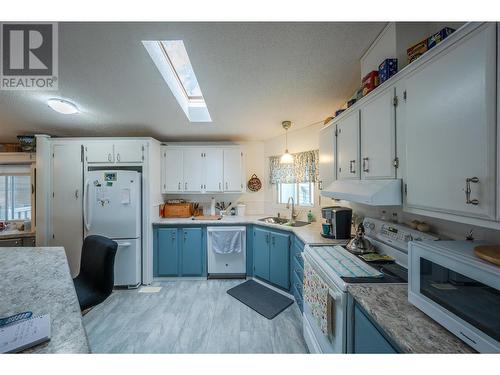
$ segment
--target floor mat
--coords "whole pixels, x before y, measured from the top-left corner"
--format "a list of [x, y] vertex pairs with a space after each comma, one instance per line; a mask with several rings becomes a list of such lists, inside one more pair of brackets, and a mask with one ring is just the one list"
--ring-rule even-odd
[[227, 293], [229, 294], [251, 308], [255, 311], [268, 319], [272, 319], [284, 310], [294, 302], [293, 300], [253, 280], [249, 280], [241, 284], [228, 290]]

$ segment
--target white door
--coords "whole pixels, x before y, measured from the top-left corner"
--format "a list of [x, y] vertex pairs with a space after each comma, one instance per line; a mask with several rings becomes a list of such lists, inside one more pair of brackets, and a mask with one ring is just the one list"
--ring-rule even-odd
[[184, 186], [183, 184], [184, 180], [183, 171], [183, 150], [178, 148], [163, 148], [163, 161], [162, 192], [180, 192], [184, 190]]
[[335, 135], [336, 125], [331, 125], [320, 130], [319, 135], [319, 174], [320, 182], [319, 186], [320, 190], [325, 188], [332, 183], [333, 183], [336, 178], [336, 137]]
[[51, 229], [52, 233], [49, 237], [49, 246], [63, 246], [65, 250], [69, 265], [72, 277], [75, 277], [79, 272], [80, 267], [81, 249], [83, 241], [83, 232], [82, 209], [83, 168], [81, 144], [72, 142], [65, 144], [54, 144], [52, 150], [52, 175], [51, 179], [52, 191], [50, 210]]
[[395, 169], [394, 165], [395, 153], [395, 137], [396, 133], [395, 126], [394, 88], [389, 88], [384, 91], [368, 102], [361, 107], [360, 119], [361, 129], [360, 133], [361, 145], [361, 175], [363, 179], [382, 179], [395, 178]]
[[113, 143], [108, 141], [92, 141], [85, 145], [86, 155], [86, 161], [89, 163], [114, 163], [115, 161], [113, 147]]
[[144, 159], [144, 147], [142, 141], [126, 140], [122, 141], [114, 141], [114, 149], [115, 159], [117, 163], [142, 163]]
[[242, 154], [240, 148], [233, 148], [231, 149], [224, 149], [224, 191], [229, 192], [240, 192], [243, 190], [242, 179]]
[[183, 150], [183, 167], [184, 185], [183, 187], [185, 192], [201, 192], [203, 189], [204, 172], [203, 169], [203, 156], [202, 158], [203, 149], [199, 148], [187, 148]]
[[[405, 104], [406, 164], [407, 206], [427, 210], [481, 218], [495, 218], [495, 135], [496, 43], [495, 34], [496, 24], [488, 24], [475, 31], [456, 46], [451, 47], [410, 75], [406, 82], [407, 98]], [[466, 193], [470, 187], [470, 194]]]
[[138, 238], [141, 234], [141, 174], [135, 171], [115, 170], [95, 170], [86, 172], [85, 178], [84, 217], [85, 235], [100, 235], [114, 239], [121, 239]]
[[223, 150], [215, 148], [209, 148], [204, 150], [204, 165], [205, 177], [204, 190], [208, 192], [223, 192]]
[[338, 168], [337, 179], [359, 179], [360, 174], [359, 173], [360, 168], [359, 163], [359, 112], [355, 111], [344, 118], [337, 122], [337, 146]]

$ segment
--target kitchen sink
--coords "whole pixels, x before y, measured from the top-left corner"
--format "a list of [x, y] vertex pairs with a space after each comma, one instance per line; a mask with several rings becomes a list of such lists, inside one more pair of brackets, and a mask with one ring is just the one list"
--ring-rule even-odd
[[302, 221], [296, 221], [292, 223], [287, 219], [282, 218], [278, 217], [266, 217], [258, 220], [266, 223], [282, 225], [287, 226], [297, 227], [301, 227], [310, 224], [310, 223]]

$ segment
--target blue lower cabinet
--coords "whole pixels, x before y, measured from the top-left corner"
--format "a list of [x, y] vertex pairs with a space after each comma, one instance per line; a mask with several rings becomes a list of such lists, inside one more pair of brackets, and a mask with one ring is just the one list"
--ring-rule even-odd
[[155, 277], [201, 276], [206, 275], [205, 258], [205, 248], [203, 238], [203, 229], [199, 227], [177, 228], [179, 227], [159, 227], [154, 229], [154, 257], [153, 264]]
[[270, 240], [270, 269], [269, 280], [274, 284], [286, 289], [290, 289], [290, 281], [289, 262], [290, 258], [289, 254], [290, 244], [290, 235], [282, 233], [271, 233]]
[[270, 253], [270, 231], [257, 227], [256, 226], [253, 230], [254, 237], [253, 235], [253, 271], [254, 275], [263, 279], [269, 280], [270, 274], [270, 263], [269, 259]]
[[179, 272], [178, 244], [177, 235], [178, 230], [174, 228], [157, 228], [156, 261], [155, 276], [177, 276]]
[[253, 231], [253, 273], [254, 275], [279, 287], [286, 290], [290, 290], [290, 234], [286, 232], [268, 229], [262, 227], [254, 226]]
[[181, 230], [182, 234], [181, 255], [181, 272], [182, 276], [202, 276], [204, 269], [204, 259], [203, 232], [201, 228], [185, 228]]
[[354, 304], [353, 351], [355, 353], [378, 354], [388, 353], [389, 354], [398, 353], [395, 349], [366, 315], [356, 302]]

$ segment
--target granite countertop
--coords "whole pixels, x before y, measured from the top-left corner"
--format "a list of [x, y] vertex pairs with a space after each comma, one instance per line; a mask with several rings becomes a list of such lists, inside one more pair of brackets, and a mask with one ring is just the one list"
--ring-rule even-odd
[[153, 221], [153, 225], [228, 225], [244, 225], [255, 224], [280, 230], [293, 232], [296, 235], [306, 244], [345, 244], [347, 240], [338, 240], [328, 239], [321, 236], [322, 226], [321, 222], [317, 221], [301, 227], [293, 227], [284, 225], [267, 223], [258, 220], [270, 215], [247, 215], [245, 216], [225, 216], [220, 220], [194, 220], [190, 218], [160, 218]]
[[347, 290], [380, 327], [404, 353], [474, 353], [475, 351], [443, 327], [408, 302], [408, 284], [349, 284]]
[[85, 330], [82, 323], [81, 313], [64, 249], [60, 247], [5, 247], [0, 249], [0, 318], [26, 311], [32, 311], [34, 315], [50, 314], [51, 324], [51, 340], [24, 351], [28, 353], [89, 353], [90, 351]]
[[6, 239], [10, 239], [26, 237], [31, 237], [35, 236], [35, 232], [29, 231], [30, 232], [24, 231], [20, 231], [16, 229], [7, 229], [0, 231], [0, 240]]

